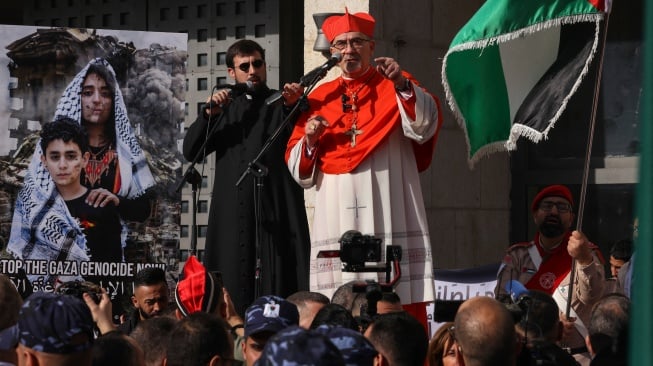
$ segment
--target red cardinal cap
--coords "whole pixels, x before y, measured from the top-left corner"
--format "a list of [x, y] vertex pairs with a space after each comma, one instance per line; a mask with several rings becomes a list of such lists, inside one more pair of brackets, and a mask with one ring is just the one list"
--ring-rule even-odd
[[360, 32], [371, 38], [374, 36], [374, 31], [375, 19], [367, 13], [361, 12], [353, 14], [349, 13], [347, 8], [345, 8], [345, 14], [340, 16], [336, 15], [327, 18], [322, 25], [323, 34], [324, 33], [330, 43], [334, 40], [334, 38], [340, 34], [350, 32]]

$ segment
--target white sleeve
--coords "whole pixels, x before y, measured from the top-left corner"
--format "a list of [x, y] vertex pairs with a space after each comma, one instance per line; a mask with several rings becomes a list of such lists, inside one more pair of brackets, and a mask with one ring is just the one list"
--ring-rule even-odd
[[290, 172], [295, 181], [303, 188], [308, 189], [315, 185], [316, 164], [313, 165], [313, 170], [310, 177], [304, 179], [300, 178], [299, 169], [300, 164], [302, 156], [304, 149], [303, 144], [305, 139], [300, 139], [296, 145], [291, 149], [288, 160], [287, 164]]
[[413, 120], [409, 117], [404, 108], [399, 95], [396, 96], [402, 120], [402, 126], [405, 136], [418, 142], [423, 143], [433, 137], [438, 128], [438, 112], [437, 105], [432, 96], [413, 84], [412, 89], [415, 94], [416, 101], [415, 108], [415, 119]]

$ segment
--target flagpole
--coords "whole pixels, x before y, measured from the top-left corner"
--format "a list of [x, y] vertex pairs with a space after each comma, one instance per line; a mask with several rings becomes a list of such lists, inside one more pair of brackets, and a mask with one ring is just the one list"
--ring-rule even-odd
[[[579, 199], [576, 230], [582, 232], [582, 225], [588, 180], [590, 167], [591, 153], [597, 113], [604, 58], [605, 48], [607, 40], [609, 18], [610, 14], [610, 10], [606, 8], [605, 25], [596, 77], [593, 97], [589, 131], [588, 132], [588, 140], [584, 163], [583, 174]], [[572, 257], [569, 285], [568, 297], [565, 314], [567, 319], [570, 318], [572, 298], [573, 295], [574, 279], [576, 267], [576, 260]]]

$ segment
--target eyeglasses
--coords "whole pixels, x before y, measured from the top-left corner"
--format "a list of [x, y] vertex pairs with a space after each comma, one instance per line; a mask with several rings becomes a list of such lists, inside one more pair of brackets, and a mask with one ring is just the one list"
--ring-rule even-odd
[[332, 47], [338, 50], [343, 50], [347, 47], [348, 43], [353, 48], [358, 49], [362, 48], [365, 42], [368, 42], [372, 40], [360, 38], [352, 38], [354, 39], [346, 40], [339, 40], [334, 42], [331, 46]]
[[558, 212], [561, 213], [566, 213], [571, 211], [571, 205], [567, 203], [561, 202], [557, 202], [545, 201], [540, 203], [539, 207], [542, 211], [547, 212], [551, 212], [554, 206], [556, 207]]
[[237, 66], [237, 68], [244, 72], [248, 72], [250, 68], [250, 66], [252, 66], [256, 69], [262, 67], [265, 62], [263, 60], [259, 59], [258, 60], [254, 60], [250, 65], [250, 62], [241, 63], [241, 64]]

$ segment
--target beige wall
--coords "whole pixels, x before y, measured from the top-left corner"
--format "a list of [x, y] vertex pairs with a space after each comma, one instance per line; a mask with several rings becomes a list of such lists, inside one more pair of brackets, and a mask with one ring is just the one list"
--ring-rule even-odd
[[[499, 261], [509, 241], [510, 177], [508, 153], [495, 154], [484, 159], [471, 170], [467, 164], [465, 135], [455, 121], [446, 103], [440, 77], [443, 57], [451, 40], [459, 29], [484, 1], [479, 0], [463, 3], [438, 0], [388, 1], [334, 1], [306, 0], [304, 12], [305, 45], [305, 72], [324, 62], [324, 57], [313, 49], [317, 31], [311, 14], [325, 12], [343, 12], [346, 5], [350, 12], [369, 11], [377, 21], [375, 30], [376, 54], [395, 58], [427, 88], [440, 99], [444, 113], [444, 121], [431, 167], [421, 175], [421, 179], [433, 250], [435, 268], [460, 268], [471, 267]], [[309, 221], [312, 215], [313, 192], [306, 191]], [[339, 72], [335, 67], [325, 79], [334, 78]]]

